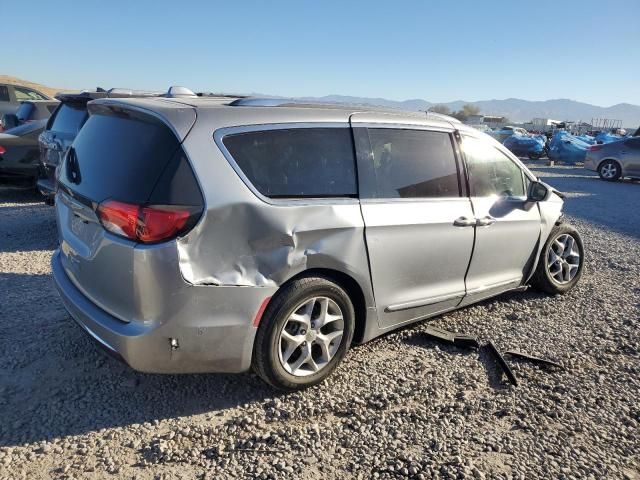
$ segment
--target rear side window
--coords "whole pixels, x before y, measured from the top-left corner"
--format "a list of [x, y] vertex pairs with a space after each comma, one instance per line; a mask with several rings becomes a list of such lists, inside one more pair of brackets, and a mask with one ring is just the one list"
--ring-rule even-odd
[[79, 131], [87, 117], [86, 104], [80, 104], [64, 103], [59, 107], [51, 125], [50, 130], [61, 133], [76, 135]]
[[[86, 198], [96, 202], [102, 202], [108, 199], [144, 205], [152, 195], [154, 188], [161, 178], [167, 177], [165, 184], [173, 177], [179, 180], [186, 176], [190, 176], [191, 187], [198, 188], [190, 168], [187, 164], [188, 171], [181, 167], [185, 160], [178, 140], [170, 129], [163, 123], [148, 116], [137, 116], [126, 114], [92, 114], [76, 138], [72, 147], [67, 156], [60, 174], [60, 180], [63, 185]], [[162, 194], [174, 197], [178, 194], [189, 194], [182, 185], [166, 186]], [[177, 201], [173, 198], [164, 200], [158, 197], [154, 199], [158, 203], [173, 201]]]
[[449, 133], [407, 129], [374, 128], [367, 129], [372, 153], [374, 186], [370, 189], [370, 195], [376, 198], [413, 198], [458, 197], [460, 193], [457, 167], [451, 138]]
[[7, 86], [0, 86], [0, 101], [7, 102], [11, 101], [10, 100], [9, 95], [9, 91]]
[[223, 138], [223, 143], [243, 173], [261, 194], [273, 198], [328, 197], [351, 197], [357, 195], [354, 152], [350, 128], [293, 128], [257, 131], [228, 135]]

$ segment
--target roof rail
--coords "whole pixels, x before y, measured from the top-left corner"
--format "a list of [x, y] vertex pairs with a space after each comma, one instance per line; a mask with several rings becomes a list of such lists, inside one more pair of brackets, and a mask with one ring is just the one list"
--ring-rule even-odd
[[296, 102], [296, 100], [291, 98], [260, 97], [249, 97], [251, 96], [237, 99], [229, 104], [231, 106], [280, 106], [288, 104], [299, 103], [303, 102]]
[[112, 88], [106, 91], [107, 97], [145, 97], [147, 96], [152, 97], [161, 96], [164, 94], [161, 92], [135, 90], [123, 88]]
[[196, 96], [201, 97], [225, 98], [231, 98], [238, 99], [247, 98], [247, 95], [228, 93], [205, 92], [195, 92]]
[[166, 97], [170, 98], [183, 97], [196, 97], [197, 95], [191, 90], [185, 87], [179, 86], [171, 86], [166, 93]]

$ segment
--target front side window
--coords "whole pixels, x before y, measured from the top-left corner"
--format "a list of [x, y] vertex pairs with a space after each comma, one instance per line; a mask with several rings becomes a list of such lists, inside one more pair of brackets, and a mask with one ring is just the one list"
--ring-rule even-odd
[[291, 128], [256, 131], [226, 135], [223, 139], [224, 145], [246, 177], [261, 194], [271, 198], [336, 197], [357, 197], [354, 151], [350, 128]]
[[522, 171], [518, 165], [494, 146], [485, 141], [470, 137], [464, 137], [462, 145], [467, 164], [471, 194], [476, 197], [499, 196], [525, 196], [525, 188]]
[[415, 198], [458, 197], [460, 193], [457, 168], [451, 138], [448, 133], [421, 130], [386, 128], [369, 128], [368, 133], [372, 153], [374, 185], [370, 193], [374, 198]]

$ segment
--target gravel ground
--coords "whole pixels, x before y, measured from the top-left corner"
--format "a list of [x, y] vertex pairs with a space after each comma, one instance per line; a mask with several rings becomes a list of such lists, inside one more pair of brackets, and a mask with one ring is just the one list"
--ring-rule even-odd
[[0, 450], [0, 478], [135, 478], [139, 479], [308, 478], [312, 479], [371, 478], [595, 478], [640, 478], [640, 363], [638, 326], [640, 303], [640, 182], [604, 183], [578, 167], [535, 167], [539, 175], [569, 194], [566, 211], [584, 236], [587, 252], [586, 272], [579, 287], [566, 296], [553, 298], [532, 292], [510, 294], [434, 319], [435, 326], [473, 334], [496, 343], [501, 349], [514, 348], [558, 360], [566, 369], [552, 372], [525, 362], [511, 362], [521, 385], [508, 386], [487, 355], [439, 344], [424, 338], [425, 324], [418, 324], [351, 350], [344, 363], [324, 385], [286, 396], [266, 387], [254, 374], [161, 376], [136, 373], [98, 351], [62, 309], [51, 282], [49, 261], [56, 242], [53, 211], [28, 193], [0, 190]]

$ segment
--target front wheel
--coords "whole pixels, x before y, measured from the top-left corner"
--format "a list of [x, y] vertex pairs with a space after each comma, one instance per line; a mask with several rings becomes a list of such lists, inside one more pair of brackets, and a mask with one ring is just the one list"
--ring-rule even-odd
[[326, 278], [313, 276], [297, 279], [287, 285], [274, 296], [264, 313], [255, 340], [252, 364], [254, 371], [266, 382], [279, 389], [292, 391], [301, 389], [320, 383], [333, 371], [344, 357], [353, 337], [355, 321], [355, 312], [349, 296], [339, 285]]
[[560, 224], [553, 228], [541, 252], [536, 270], [531, 280], [531, 285], [535, 288], [550, 294], [564, 294], [573, 288], [578, 282], [582, 274], [584, 262], [584, 248], [582, 240], [577, 230], [569, 224]]

